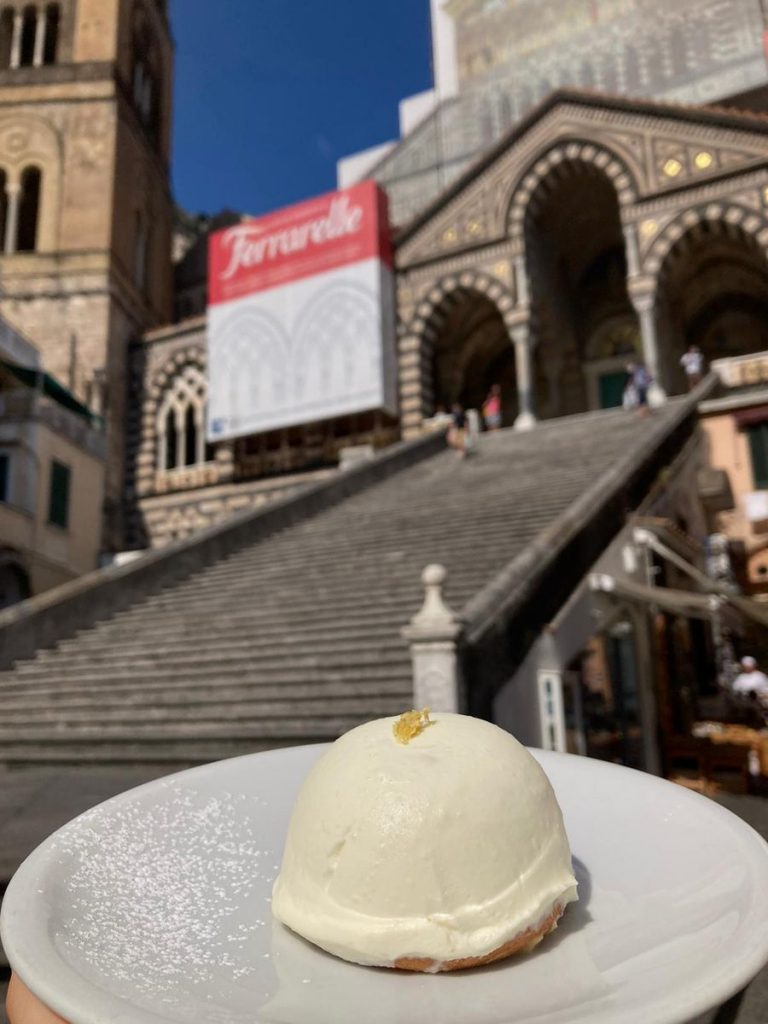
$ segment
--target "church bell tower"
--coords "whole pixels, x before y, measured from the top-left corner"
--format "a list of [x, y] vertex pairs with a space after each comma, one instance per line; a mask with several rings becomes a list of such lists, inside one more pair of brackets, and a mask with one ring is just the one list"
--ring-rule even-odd
[[147, 328], [170, 321], [172, 309], [172, 204], [168, 175], [172, 95], [173, 54], [166, 0], [17, 0], [0, 6], [0, 313], [41, 350], [44, 368], [105, 417], [108, 441], [104, 546], [115, 549], [121, 546], [124, 469], [128, 345]]

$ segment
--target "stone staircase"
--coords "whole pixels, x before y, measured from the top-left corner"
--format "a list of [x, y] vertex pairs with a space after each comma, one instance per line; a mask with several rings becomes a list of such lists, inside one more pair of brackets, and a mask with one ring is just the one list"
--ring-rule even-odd
[[[645, 420], [618, 410], [551, 421], [526, 434], [504, 431], [483, 437], [478, 456], [462, 461], [446, 450], [363, 487], [357, 493], [248, 543], [177, 581], [143, 595], [123, 609], [0, 673], [0, 763], [11, 765], [140, 763], [166, 765], [200, 762], [274, 746], [329, 739], [371, 717], [397, 713], [411, 705], [410, 651], [399, 633], [422, 602], [420, 575], [426, 563], [440, 562], [448, 569], [446, 600], [459, 611], [505, 568], [547, 530], [550, 536], [575, 502], [622, 466], [645, 457], [695, 414], [692, 399], [676, 400]], [[90, 586], [97, 609], [101, 593], [98, 575]], [[130, 570], [121, 585], [130, 586]]]

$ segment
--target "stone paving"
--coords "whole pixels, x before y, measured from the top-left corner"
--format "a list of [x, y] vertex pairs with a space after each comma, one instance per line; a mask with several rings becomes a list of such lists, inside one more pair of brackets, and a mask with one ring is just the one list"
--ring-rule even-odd
[[[52, 771], [33, 770], [14, 772], [0, 772], [0, 884], [2, 888], [23, 858], [54, 830], [90, 807], [116, 794], [157, 777], [160, 773], [147, 769], [132, 768], [91, 769]], [[766, 1024], [768, 1020], [768, 967], [759, 975], [742, 995], [724, 1007], [701, 1017], [690, 1024]], [[768, 839], [768, 800], [756, 797], [724, 796], [718, 800]], [[4, 991], [8, 976], [7, 964], [0, 949], [0, 998], [4, 1003]], [[4, 1012], [0, 1003], [0, 1024], [7, 1024]]]

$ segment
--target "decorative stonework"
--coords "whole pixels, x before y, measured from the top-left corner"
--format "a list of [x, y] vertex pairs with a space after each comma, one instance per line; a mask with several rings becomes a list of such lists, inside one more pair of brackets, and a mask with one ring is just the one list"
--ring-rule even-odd
[[513, 239], [522, 237], [527, 216], [534, 208], [542, 190], [553, 180], [557, 180], [567, 168], [575, 164], [585, 164], [603, 173], [614, 185], [620, 206], [626, 207], [637, 198], [637, 184], [628, 166], [604, 145], [598, 143], [574, 141], [564, 141], [555, 145], [535, 162], [513, 194], [510, 204], [507, 224], [509, 234]]
[[749, 208], [725, 201], [712, 203], [683, 210], [667, 224], [665, 228], [656, 235], [643, 260], [643, 272], [656, 280], [665, 261], [676, 244], [689, 232], [711, 223], [720, 223], [735, 229], [741, 229], [749, 236], [764, 250], [768, 249], [768, 220], [762, 215]]

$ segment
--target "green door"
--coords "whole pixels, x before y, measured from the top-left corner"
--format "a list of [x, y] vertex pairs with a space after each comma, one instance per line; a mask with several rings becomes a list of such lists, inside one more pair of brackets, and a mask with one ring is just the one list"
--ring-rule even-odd
[[599, 379], [599, 395], [600, 407], [604, 409], [616, 407], [621, 407], [623, 400], [623, 395], [627, 378], [626, 372], [624, 370], [601, 375]]

